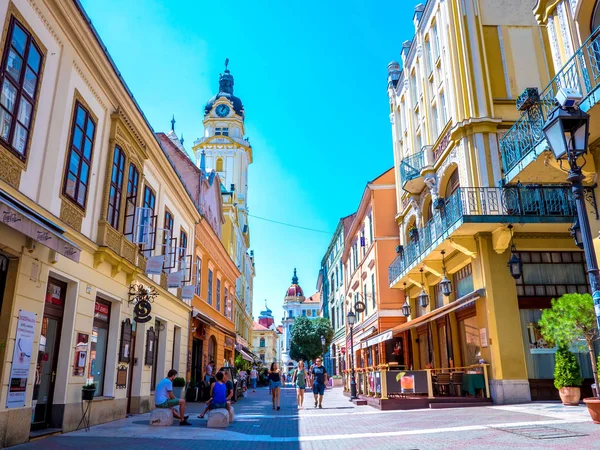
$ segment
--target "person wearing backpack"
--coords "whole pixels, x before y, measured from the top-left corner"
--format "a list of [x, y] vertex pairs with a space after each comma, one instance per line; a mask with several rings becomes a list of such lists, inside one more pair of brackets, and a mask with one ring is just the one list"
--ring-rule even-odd
[[303, 409], [304, 394], [307, 384], [308, 374], [305, 368], [304, 361], [300, 360], [297, 367], [294, 371], [292, 377], [292, 383], [296, 389], [297, 397], [298, 409]]

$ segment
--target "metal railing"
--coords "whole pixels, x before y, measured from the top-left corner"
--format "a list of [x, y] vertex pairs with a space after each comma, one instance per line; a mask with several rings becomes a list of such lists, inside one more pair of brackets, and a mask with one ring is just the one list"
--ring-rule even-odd
[[451, 228], [466, 216], [499, 216], [498, 222], [503, 222], [509, 219], [500, 217], [517, 216], [521, 218], [530, 217], [536, 217], [540, 221], [550, 217], [574, 217], [576, 213], [576, 208], [570, 187], [564, 186], [537, 186], [506, 186], [502, 188], [490, 187], [475, 188], [471, 187], [461, 187], [445, 201], [442, 208], [434, 213], [433, 217], [425, 226], [418, 230], [418, 236], [406, 245], [389, 267], [388, 272], [390, 284], [399, 277], [430, 252], [438, 240], [451, 232]]
[[405, 158], [401, 161], [400, 170], [402, 185], [403, 185], [407, 182], [420, 176], [420, 173], [424, 165], [424, 151], [419, 152]]
[[567, 62], [552, 80], [540, 94], [539, 99], [530, 106], [500, 140], [503, 167], [505, 175], [515, 167], [545, 139], [542, 130], [544, 124], [549, 114], [555, 106], [555, 100], [556, 94], [560, 88], [570, 88], [575, 89], [583, 95], [584, 99], [581, 106], [586, 111], [596, 103], [590, 97], [600, 83], [600, 28], [597, 28], [592, 34]]

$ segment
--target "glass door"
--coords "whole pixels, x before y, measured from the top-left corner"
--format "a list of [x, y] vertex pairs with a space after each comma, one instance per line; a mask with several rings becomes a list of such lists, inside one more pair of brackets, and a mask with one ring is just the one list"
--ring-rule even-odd
[[50, 423], [52, 404], [52, 397], [54, 390], [56, 371], [61, 320], [44, 316], [42, 323], [42, 329], [40, 339], [38, 357], [36, 369], [33, 399], [35, 406], [33, 417], [32, 429], [36, 429], [47, 428]]

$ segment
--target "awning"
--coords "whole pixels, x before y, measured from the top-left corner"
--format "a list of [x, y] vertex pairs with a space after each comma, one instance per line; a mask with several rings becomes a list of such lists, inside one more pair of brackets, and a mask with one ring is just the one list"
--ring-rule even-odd
[[218, 329], [227, 335], [236, 338], [236, 333], [224, 327], [208, 316], [196, 308], [192, 307], [192, 316], [195, 317], [210, 326], [214, 327]]
[[23, 234], [37, 242], [78, 263], [79, 261], [81, 249], [74, 243], [63, 235], [65, 230], [53, 223], [0, 189], [0, 221], [6, 225]]
[[393, 335], [393, 333], [391, 329], [381, 333], [367, 341], [367, 346], [372, 346], [388, 340], [392, 339]]
[[485, 296], [485, 289], [479, 289], [435, 310], [428, 313], [415, 319], [397, 326], [391, 330], [394, 336], [400, 333], [427, 323], [465, 306], [474, 302], [478, 299]]
[[254, 361], [253, 357], [249, 354], [242, 348], [241, 348], [237, 350], [241, 355], [243, 359], [247, 361], [252, 362]]

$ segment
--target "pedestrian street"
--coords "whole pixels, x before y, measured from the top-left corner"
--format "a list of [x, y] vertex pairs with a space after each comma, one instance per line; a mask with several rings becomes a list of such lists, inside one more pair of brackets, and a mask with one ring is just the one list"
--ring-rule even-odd
[[325, 394], [322, 410], [315, 409], [312, 394], [307, 392], [303, 411], [297, 409], [294, 389], [282, 388], [281, 411], [273, 411], [267, 388], [260, 388], [254, 393], [250, 392], [235, 404], [236, 419], [227, 429], [207, 429], [205, 420], [198, 419], [197, 415], [203, 409], [204, 403], [188, 403], [192, 427], [179, 427], [176, 422], [170, 427], [150, 427], [149, 422], [150, 413], [142, 414], [92, 427], [89, 432], [83, 430], [34, 441], [14, 448], [27, 450], [82, 449], [90, 450], [110, 448], [131, 450], [144, 449], [188, 449], [223, 448], [230, 450], [245, 449], [361, 449], [366, 447], [381, 449], [520, 449], [597, 448], [600, 433], [590, 420], [585, 406], [566, 407], [557, 402], [533, 403], [521, 405], [402, 411], [380, 411], [368, 406], [354, 406], [343, 393], [341, 388], [328, 389]]

